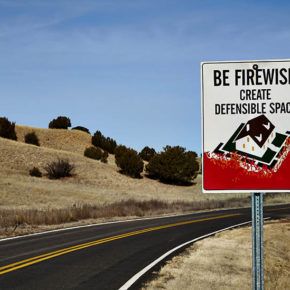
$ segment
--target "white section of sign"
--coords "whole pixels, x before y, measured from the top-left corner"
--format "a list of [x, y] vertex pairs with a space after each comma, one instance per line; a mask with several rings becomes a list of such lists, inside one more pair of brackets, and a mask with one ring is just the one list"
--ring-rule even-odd
[[[290, 102], [290, 72], [288, 78], [289, 81], [287, 85], [265, 85], [242, 85], [239, 78], [239, 85], [235, 85], [236, 80], [235, 75], [237, 70], [252, 70], [256, 63], [260, 69], [273, 69], [290, 68], [290, 61], [276, 62], [267, 62], [255, 61], [243, 63], [238, 62], [226, 63], [206, 63], [202, 64], [203, 71], [204, 121], [204, 151], [211, 151], [222, 141], [226, 141], [234, 132], [235, 128], [242, 122], [247, 122], [249, 119], [258, 115], [257, 113], [241, 114], [216, 114], [217, 109], [225, 108], [224, 104], [259, 104], [266, 103], [266, 116], [275, 124], [277, 131], [282, 132], [289, 128], [289, 113], [271, 113], [272, 103], [284, 103]], [[241, 93], [243, 98], [245, 94], [242, 90], [255, 90], [270, 89], [270, 100], [241, 100]], [[228, 86], [223, 85], [217, 86], [214, 85], [214, 70], [219, 71], [230, 71], [225, 74], [229, 77], [227, 81]]]

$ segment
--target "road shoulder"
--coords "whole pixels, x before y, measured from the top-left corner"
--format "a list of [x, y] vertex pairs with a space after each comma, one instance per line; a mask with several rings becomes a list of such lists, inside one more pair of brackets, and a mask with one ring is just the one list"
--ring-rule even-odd
[[[251, 227], [246, 227], [227, 231], [210, 238], [200, 241], [196, 243], [181, 254], [168, 261], [164, 267], [157, 273], [155, 273], [154, 278], [143, 286], [143, 290], [174, 289], [221, 289], [225, 290], [234, 289], [251, 289]], [[266, 222], [265, 229], [265, 284], [267, 289], [286, 289], [289, 284], [290, 262], [290, 220], [283, 220]]]

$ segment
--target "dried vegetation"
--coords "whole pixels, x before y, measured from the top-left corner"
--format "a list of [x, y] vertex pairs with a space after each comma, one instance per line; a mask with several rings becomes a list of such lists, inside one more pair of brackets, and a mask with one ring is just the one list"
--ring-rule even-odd
[[[219, 234], [214, 237], [203, 240], [196, 243], [180, 255], [175, 257], [162, 268], [155, 279], [147, 283], [142, 290], [154, 290], [164, 289], [173, 290], [179, 289], [188, 290], [230, 290], [234, 289], [238, 290], [251, 289], [251, 228], [246, 228], [236, 229]], [[265, 225], [265, 290], [271, 290], [275, 289], [284, 290], [289, 289], [290, 281], [290, 220], [283, 220], [269, 223]]]

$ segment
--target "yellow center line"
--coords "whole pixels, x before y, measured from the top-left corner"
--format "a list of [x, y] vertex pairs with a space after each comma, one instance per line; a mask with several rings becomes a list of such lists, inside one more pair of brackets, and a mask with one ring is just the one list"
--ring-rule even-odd
[[206, 218], [186, 221], [148, 228], [131, 232], [126, 233], [104, 238], [89, 242], [65, 248], [47, 253], [33, 257], [23, 260], [10, 264], [0, 267], [0, 275], [22, 268], [56, 257], [69, 253], [90, 247], [120, 239], [145, 233], [159, 230], [174, 227], [196, 223], [206, 221], [227, 218], [240, 215], [241, 214], [229, 214], [227, 215], [223, 215]]

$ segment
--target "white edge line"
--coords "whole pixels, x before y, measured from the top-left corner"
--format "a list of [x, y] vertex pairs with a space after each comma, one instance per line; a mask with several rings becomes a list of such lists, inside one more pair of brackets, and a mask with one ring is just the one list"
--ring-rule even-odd
[[[130, 222], [146, 220], [150, 220], [167, 218], [172, 217], [179, 217], [183, 216], [207, 213], [209, 213], [217, 211], [228, 211], [233, 210], [238, 208], [229, 208], [227, 209], [216, 209], [204, 211], [200, 211], [183, 214], [177, 214], [151, 217], [137, 218], [133, 219], [121, 220], [105, 222], [92, 224], [77, 226], [69, 227], [58, 229], [45, 231], [34, 233], [23, 235], [13, 237], [5, 238], [0, 239], [0, 243], [6, 241], [17, 239], [47, 234], [77, 229], [104, 225], [122, 223], [126, 222]], [[239, 208], [239, 209], [250, 208], [248, 207], [241, 207], [243, 208]]]
[[[155, 266], [167, 257], [176, 251], [183, 247], [187, 246], [187, 245], [195, 242], [208, 237], [227, 230], [241, 226], [251, 223], [251, 221], [248, 221], [222, 229], [199, 237], [184, 243], [170, 250], [155, 260], [140, 271], [127, 281], [124, 285], [119, 288], [119, 290], [127, 290], [138, 280], [146, 273]], [[266, 217], [268, 218], [264, 218], [264, 220], [270, 219], [270, 217]]]

